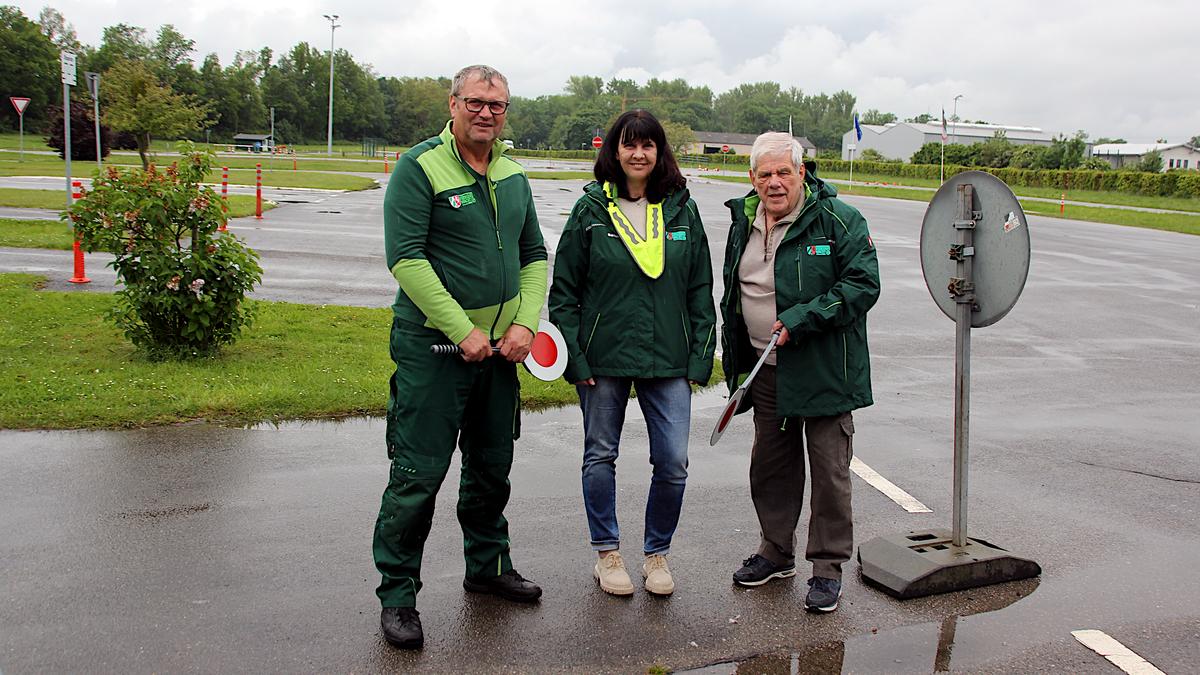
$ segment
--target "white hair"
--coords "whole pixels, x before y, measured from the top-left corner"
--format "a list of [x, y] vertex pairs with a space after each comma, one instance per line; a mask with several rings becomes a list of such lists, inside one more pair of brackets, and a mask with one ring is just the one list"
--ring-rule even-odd
[[756, 169], [759, 160], [763, 157], [769, 155], [790, 154], [794, 168], [799, 170], [803, 163], [804, 153], [803, 146], [790, 134], [782, 132], [767, 132], [758, 136], [753, 143], [750, 155], [750, 167], [752, 171]]

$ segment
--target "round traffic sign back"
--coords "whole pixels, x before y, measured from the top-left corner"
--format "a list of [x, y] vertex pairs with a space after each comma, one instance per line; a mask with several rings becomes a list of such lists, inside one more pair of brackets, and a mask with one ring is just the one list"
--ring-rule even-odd
[[1030, 266], [1030, 237], [1027, 220], [1019, 203], [1006, 183], [988, 173], [979, 171], [967, 171], [949, 178], [934, 195], [924, 216], [920, 238], [920, 252], [922, 269], [928, 290], [940, 309], [953, 320], [957, 303], [947, 287], [957, 273], [956, 261], [948, 254], [957, 241], [955, 221], [959, 219], [958, 187], [970, 183], [974, 191], [972, 210], [978, 214], [973, 230], [972, 278], [977, 309], [972, 312], [971, 327], [984, 327], [999, 321], [1013, 308], [1024, 287]]
[[601, 148], [603, 144], [603, 140], [601, 136], [595, 136], [592, 140], [593, 147], [597, 149]]

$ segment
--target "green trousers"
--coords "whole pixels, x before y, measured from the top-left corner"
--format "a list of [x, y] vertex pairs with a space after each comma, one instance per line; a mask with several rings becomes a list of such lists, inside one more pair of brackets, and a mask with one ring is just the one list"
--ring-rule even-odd
[[519, 385], [514, 364], [496, 355], [479, 363], [466, 363], [458, 356], [430, 355], [429, 346], [446, 340], [441, 332], [394, 319], [389, 349], [396, 368], [390, 383], [386, 438], [391, 469], [374, 532], [373, 555], [382, 580], [376, 592], [384, 607], [412, 607], [421, 588], [420, 569], [424, 544], [430, 532], [436, 496], [450, 466], [456, 442], [462, 453], [457, 516], [463, 532], [467, 578], [490, 578], [510, 570], [508, 524], [502, 513], [510, 494], [509, 473], [513, 457], [513, 442], [519, 435]]

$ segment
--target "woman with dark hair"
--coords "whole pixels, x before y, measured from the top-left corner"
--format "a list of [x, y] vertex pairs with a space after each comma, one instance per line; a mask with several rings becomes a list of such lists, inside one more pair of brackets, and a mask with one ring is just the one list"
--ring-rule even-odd
[[592, 574], [606, 593], [629, 596], [635, 589], [619, 552], [620, 540], [616, 514], [615, 464], [630, 390], [634, 388], [647, 425], [652, 474], [645, 514], [643, 575], [647, 592], [670, 596], [675, 586], [666, 559], [679, 518], [686, 483], [691, 391], [689, 383], [706, 384], [711, 372], [715, 342], [715, 317], [709, 248], [699, 214], [666, 139], [663, 127], [648, 111], [636, 110], [622, 114], [607, 134], [594, 167], [595, 182], [586, 185], [568, 220], [558, 244], [548, 305], [551, 320], [563, 332], [570, 360], [564, 378], [577, 386], [584, 426], [582, 485], [592, 547], [599, 555]]

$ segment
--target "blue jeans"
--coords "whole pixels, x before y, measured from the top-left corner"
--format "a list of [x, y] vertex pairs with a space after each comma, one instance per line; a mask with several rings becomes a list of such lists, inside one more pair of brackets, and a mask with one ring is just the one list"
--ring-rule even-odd
[[577, 385], [584, 422], [584, 456], [582, 468], [582, 485], [592, 547], [596, 551], [616, 550], [620, 540], [616, 512], [616, 487], [615, 464], [631, 386], [637, 390], [637, 400], [647, 421], [650, 459], [653, 469], [645, 516], [644, 554], [667, 554], [679, 519], [687, 476], [687, 448], [689, 435], [691, 388], [684, 377], [644, 379], [596, 376], [594, 386]]

